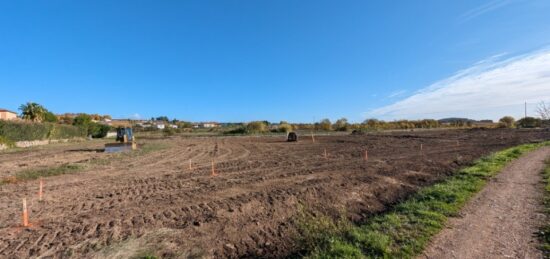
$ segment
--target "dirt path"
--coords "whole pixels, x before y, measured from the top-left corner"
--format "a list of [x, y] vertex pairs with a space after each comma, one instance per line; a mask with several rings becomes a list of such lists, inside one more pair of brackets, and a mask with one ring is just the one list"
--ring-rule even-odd
[[550, 156], [550, 147], [540, 149], [518, 159], [505, 168], [500, 174], [490, 181], [486, 187], [471, 201], [465, 207], [461, 213], [461, 217], [451, 219], [448, 223], [448, 227], [438, 234], [420, 258], [542, 258], [542, 254], [536, 249], [537, 241], [533, 234], [544, 215], [540, 213], [543, 190], [540, 173], [544, 166], [544, 160]]

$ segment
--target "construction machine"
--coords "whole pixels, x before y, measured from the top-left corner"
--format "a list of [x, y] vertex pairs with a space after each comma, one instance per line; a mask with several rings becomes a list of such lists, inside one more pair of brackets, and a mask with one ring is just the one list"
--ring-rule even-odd
[[294, 132], [289, 132], [287, 136], [287, 141], [290, 142], [294, 142], [298, 141], [298, 137], [296, 133]]
[[109, 143], [105, 144], [105, 152], [110, 153], [119, 152], [123, 152], [135, 150], [137, 148], [137, 144], [135, 138], [133, 134], [132, 128], [128, 127], [118, 127], [117, 130], [116, 142], [114, 143]]

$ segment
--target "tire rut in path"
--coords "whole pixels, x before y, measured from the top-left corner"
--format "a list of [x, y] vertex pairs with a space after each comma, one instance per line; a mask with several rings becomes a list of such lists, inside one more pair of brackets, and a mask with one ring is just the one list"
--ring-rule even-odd
[[460, 217], [450, 219], [447, 224], [448, 227], [441, 231], [432, 241], [419, 258], [543, 258], [542, 254], [537, 248], [538, 242], [535, 233], [544, 218], [542, 211], [543, 188], [541, 173], [544, 167], [544, 160], [550, 157], [550, 147], [544, 147], [520, 157], [507, 166], [495, 177], [490, 180], [483, 190], [467, 203], [460, 213]]

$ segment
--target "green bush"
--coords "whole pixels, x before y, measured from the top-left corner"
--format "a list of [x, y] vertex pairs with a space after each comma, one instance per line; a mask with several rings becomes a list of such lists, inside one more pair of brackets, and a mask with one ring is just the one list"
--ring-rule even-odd
[[517, 121], [516, 125], [520, 128], [537, 128], [542, 126], [542, 120], [538, 118], [530, 117], [526, 117]]
[[111, 127], [107, 125], [96, 123], [90, 123], [88, 126], [88, 135], [90, 135], [94, 138], [104, 138], [111, 129]]
[[234, 128], [230, 130], [224, 132], [224, 134], [229, 135], [237, 135], [246, 134], [247, 132], [245, 127], [243, 126], [239, 126], [241, 127]]
[[224, 131], [223, 134], [230, 135], [254, 134], [269, 132], [268, 131], [268, 124], [264, 121], [253, 121], [243, 125], [241, 125], [237, 127]]
[[333, 128], [337, 131], [347, 131], [350, 125], [349, 124], [347, 119], [346, 118], [342, 118], [338, 120], [337, 120], [333, 126]]
[[0, 136], [9, 141], [15, 142], [20, 141], [45, 140], [46, 139], [62, 139], [80, 137], [86, 137], [86, 132], [79, 128], [67, 125], [62, 125], [50, 123], [15, 122], [13, 121], [0, 121]]
[[79, 114], [79, 115], [75, 117], [73, 121], [73, 125], [76, 126], [84, 131], [86, 131], [87, 136], [91, 136], [94, 138], [102, 138], [106, 136], [111, 127], [107, 125], [97, 123], [92, 121], [93, 117], [87, 114]]
[[515, 119], [513, 117], [509, 116], [503, 116], [499, 121], [499, 127], [502, 128], [513, 128], [515, 125]]
[[43, 117], [44, 117], [43, 121], [45, 122], [49, 122], [54, 123], [58, 122], [58, 120], [57, 116], [53, 113], [49, 111], [45, 112], [47, 113], [44, 113]]
[[166, 127], [162, 130], [164, 136], [171, 136], [176, 135], [174, 134], [178, 131], [177, 130], [168, 126], [164, 126]]
[[0, 135], [12, 141], [37, 140], [47, 139], [51, 128], [51, 124], [43, 123], [20, 122], [16, 122], [0, 121]]
[[92, 123], [92, 118], [90, 115], [86, 114], [78, 114], [73, 120], [73, 125], [78, 126], [86, 126], [91, 123]]
[[53, 127], [50, 131], [48, 138], [51, 139], [68, 139], [76, 137], [84, 137], [86, 136], [86, 132], [82, 129], [81, 128], [69, 125], [53, 124], [52, 123]]

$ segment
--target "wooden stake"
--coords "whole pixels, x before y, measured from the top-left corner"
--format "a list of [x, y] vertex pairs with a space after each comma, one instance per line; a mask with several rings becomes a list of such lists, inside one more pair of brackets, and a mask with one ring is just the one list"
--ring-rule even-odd
[[420, 149], [422, 152], [423, 148], [423, 144], [420, 144]]
[[44, 180], [40, 179], [39, 188], [39, 201], [42, 201], [43, 195], [43, 181]]
[[28, 227], [28, 214], [26, 198], [23, 198], [23, 225], [24, 227]]
[[315, 139], [313, 133], [313, 131], [311, 134], [312, 142], [315, 143]]
[[324, 158], [327, 159], [328, 158], [327, 153], [326, 147], [324, 150]]
[[211, 176], [217, 176], [217, 173], [215, 171], [214, 160], [212, 160], [211, 167]]
[[365, 150], [364, 159], [366, 162], [368, 159], [368, 150]]
[[192, 170], [192, 162], [190, 158], [189, 161], [189, 170]]

